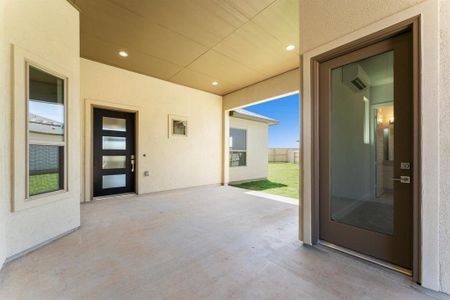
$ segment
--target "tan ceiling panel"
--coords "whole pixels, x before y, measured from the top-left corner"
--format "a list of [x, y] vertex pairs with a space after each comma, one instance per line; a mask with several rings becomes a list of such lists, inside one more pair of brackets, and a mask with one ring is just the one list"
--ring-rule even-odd
[[215, 45], [223, 38], [227, 36], [243, 24], [249, 20], [245, 16], [222, 0], [177, 0], [173, 1], [161, 0], [152, 1], [136, 0], [110, 0], [110, 1], [135, 13], [147, 19], [168, 29], [183, 35], [201, 44], [209, 47]]
[[223, 81], [231, 84], [235, 84], [244, 81], [258, 81], [265, 77], [265, 75], [257, 72], [213, 50], [211, 50], [204, 54], [190, 65], [188, 69], [210, 76], [219, 82]]
[[251, 19], [254, 17], [263, 10], [276, 1], [276, 0], [227, 0], [223, 1], [225, 2], [233, 7], [244, 15], [249, 19]]
[[[130, 49], [129, 52], [133, 54], [126, 58], [118, 56], [116, 52], [109, 51], [112, 49], [117, 49], [118, 45], [112, 44], [86, 34], [81, 35], [81, 43], [85, 45], [84, 48], [83, 57], [92, 60], [136, 72], [142, 74], [162, 79], [167, 80], [182, 69], [180, 67], [171, 63], [142, 53], [137, 50]], [[101, 56], [101, 60], [97, 59]]]
[[[142, 52], [168, 61], [181, 66], [187, 65], [194, 59], [206, 51], [207, 48], [181, 35], [149, 21], [113, 4], [106, 0], [98, 0], [94, 1], [84, 0], [79, 0], [78, 4], [86, 13], [82, 14], [81, 29], [82, 33], [87, 32], [109, 42], [113, 42], [119, 45], [123, 48], [130, 48], [141, 49]], [[82, 44], [81, 52], [83, 53], [84, 49]]]
[[[298, 53], [285, 51], [287, 44], [298, 45], [298, 0], [73, 0], [81, 9], [81, 56], [92, 60], [218, 94], [225, 94], [298, 67], [299, 63]], [[127, 51], [129, 55], [126, 59], [117, 54], [121, 50]], [[212, 86], [211, 81], [219, 81], [219, 86]]]
[[217, 86], [213, 86], [212, 82], [217, 80], [216, 78], [187, 69], [184, 69], [171, 78], [172, 82], [176, 83], [190, 87], [206, 91], [216, 94], [221, 95], [225, 94], [231, 87], [232, 85], [229, 83], [222, 81]]
[[218, 52], [252, 69], [262, 73], [270, 77], [299, 66], [299, 55], [293, 52], [286, 51], [286, 46], [281, 42], [269, 34], [253, 22], [249, 22], [240, 28], [214, 48]]
[[298, 54], [299, 44], [299, 0], [279, 0], [255, 17], [252, 21], [265, 30], [265, 31], [283, 42], [285, 47], [290, 44], [296, 45], [296, 51]]

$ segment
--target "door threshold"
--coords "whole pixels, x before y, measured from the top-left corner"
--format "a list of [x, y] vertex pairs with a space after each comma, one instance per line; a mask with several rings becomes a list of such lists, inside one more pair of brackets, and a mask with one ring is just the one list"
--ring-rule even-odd
[[346, 254], [372, 263], [383, 267], [400, 273], [409, 277], [412, 277], [412, 271], [408, 269], [389, 263], [373, 257], [368, 256], [346, 248], [337, 245], [321, 240], [319, 240], [318, 244]]
[[132, 196], [136, 196], [138, 194], [134, 193], [123, 193], [121, 194], [116, 194], [112, 195], [102, 196], [93, 197], [93, 200], [104, 200], [116, 198], [128, 198]]

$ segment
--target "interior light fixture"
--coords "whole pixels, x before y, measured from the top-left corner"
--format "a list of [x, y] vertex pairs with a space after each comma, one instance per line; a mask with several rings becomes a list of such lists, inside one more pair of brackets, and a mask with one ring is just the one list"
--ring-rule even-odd
[[291, 51], [295, 49], [295, 45], [288, 45], [286, 48], [287, 51]]
[[219, 83], [217, 81], [213, 81], [212, 84], [213, 86], [217, 86]]
[[125, 51], [119, 51], [119, 55], [123, 57], [128, 57], [128, 53]]

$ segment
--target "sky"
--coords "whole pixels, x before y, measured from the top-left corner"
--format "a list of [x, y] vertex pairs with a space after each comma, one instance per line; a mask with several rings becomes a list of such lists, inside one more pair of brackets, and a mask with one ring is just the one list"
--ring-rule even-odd
[[48, 102], [30, 100], [29, 103], [29, 109], [30, 113], [32, 113], [48, 119], [56, 121], [62, 123], [64, 123], [64, 106], [60, 104]]
[[244, 109], [278, 120], [280, 124], [269, 126], [269, 148], [295, 148], [299, 146], [298, 139], [299, 141], [299, 94], [296, 94], [284, 97], [251, 106], [245, 107]]

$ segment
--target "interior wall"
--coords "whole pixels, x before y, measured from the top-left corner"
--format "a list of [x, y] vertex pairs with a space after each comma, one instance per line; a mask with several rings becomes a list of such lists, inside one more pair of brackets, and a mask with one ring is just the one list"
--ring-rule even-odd
[[370, 98], [371, 104], [378, 104], [386, 102], [390, 102], [393, 101], [393, 91], [394, 93], [393, 83], [389, 83], [387, 84], [379, 85], [370, 87]]
[[[331, 169], [333, 197], [337, 197], [360, 200], [367, 199], [371, 196], [371, 170], [368, 163], [371, 159], [371, 144], [364, 144], [364, 138], [365, 106], [364, 97], [369, 97], [369, 90], [355, 92], [343, 83], [342, 74], [340, 70], [332, 71], [332, 110], [331, 133], [333, 153], [332, 151]], [[349, 147], [351, 144], [351, 155], [349, 155]]]
[[[4, 94], [7, 99], [2, 99], [0, 112], [2, 144], [1, 164], [2, 168], [1, 206], [2, 212], [6, 217], [6, 257], [10, 257], [80, 226], [79, 191], [80, 182], [79, 169], [80, 154], [77, 148], [79, 144], [79, 112], [78, 108], [79, 98], [79, 12], [66, 1], [56, 0], [3, 0], [0, 5], [5, 9], [0, 19], [2, 23], [4, 34], [1, 47], [4, 54], [0, 63], [6, 70], [6, 80], [0, 80], [6, 83]], [[59, 66], [74, 76], [69, 80], [68, 111], [68, 124], [70, 140], [67, 151], [70, 163], [69, 170], [69, 190], [67, 198], [20, 211], [11, 212], [12, 156], [11, 150], [13, 140], [11, 128], [13, 123], [12, 108], [13, 101], [27, 101], [23, 99], [12, 99], [12, 44], [21, 49], [54, 65]]]
[[450, 185], [448, 184], [450, 180], [450, 75], [450, 5], [450, 1], [446, 0], [440, 0], [440, 36], [441, 40], [440, 47], [440, 92], [440, 160], [440, 197], [441, 201], [440, 208], [440, 258], [441, 262], [440, 275], [440, 282], [443, 291], [450, 294]]
[[[449, 114], [440, 114], [440, 106], [448, 100], [443, 98], [439, 104], [439, 91], [450, 84], [439, 84], [438, 69], [441, 64], [441, 71], [445, 66], [448, 49], [442, 50], [447, 44], [441, 42], [441, 50], [439, 50], [439, 21], [444, 22], [439, 16], [439, 3], [443, 4], [446, 0], [409, 0], [389, 1], [389, 6], [382, 0], [348, 1], [344, 3], [338, 0], [324, 0], [314, 1], [300, 0], [300, 26], [301, 54], [303, 58], [303, 127], [304, 142], [311, 140], [311, 94], [310, 61], [312, 57], [333, 49], [415, 16], [421, 15], [421, 113], [422, 141], [421, 145], [422, 161], [421, 169], [422, 187], [421, 228], [422, 232], [421, 253], [421, 264], [422, 286], [436, 290], [448, 290], [448, 284], [443, 282], [444, 274], [449, 274], [450, 266], [448, 258], [449, 232], [442, 224], [449, 225], [443, 219], [449, 215], [448, 198], [449, 194], [444, 187], [450, 179], [447, 169], [441, 161], [444, 147], [450, 142], [443, 139], [442, 128], [447, 119], [443, 120]], [[309, 244], [313, 241], [313, 223], [311, 195], [312, 191], [311, 164], [312, 150], [311, 145], [304, 143], [304, 165], [303, 224], [299, 227], [302, 233], [301, 238]], [[448, 73], [440, 73], [445, 74], [448, 81]]]
[[[139, 111], [138, 146], [138, 168], [137, 179], [140, 193], [147, 193], [196, 186], [221, 183], [222, 177], [222, 97], [209, 93], [186, 87], [85, 59], [81, 59], [81, 89], [82, 107], [88, 100], [98, 100], [106, 103], [110, 106], [121, 106], [126, 105]], [[188, 137], [168, 137], [168, 115], [178, 115], [188, 118]], [[89, 201], [89, 181], [85, 183], [86, 191], [85, 200]], [[83, 113], [83, 123], [85, 127], [88, 116]], [[90, 178], [89, 169], [85, 171], [85, 178]], [[149, 171], [149, 176], [144, 176], [144, 171]], [[84, 155], [83, 149], [83, 155], [87, 161], [89, 154]], [[85, 136], [91, 134], [84, 131]]]
[[247, 129], [247, 155], [246, 153], [247, 162], [247, 166], [230, 167], [229, 174], [230, 182], [253, 180], [267, 178], [268, 174], [268, 125], [264, 123], [232, 117], [230, 117], [230, 128]]

